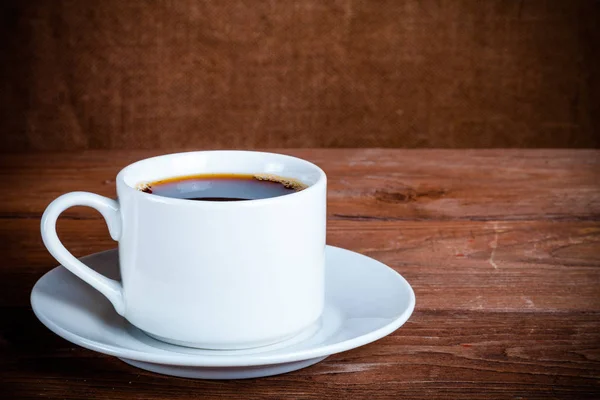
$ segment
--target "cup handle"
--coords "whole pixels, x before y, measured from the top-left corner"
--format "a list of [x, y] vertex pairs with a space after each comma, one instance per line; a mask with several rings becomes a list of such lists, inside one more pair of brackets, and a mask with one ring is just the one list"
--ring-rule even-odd
[[118, 314], [124, 315], [125, 308], [122, 284], [116, 280], [110, 279], [91, 269], [72, 255], [64, 246], [59, 239], [56, 230], [56, 221], [61, 213], [72, 206], [87, 206], [95, 209], [101, 213], [106, 221], [112, 239], [118, 241], [121, 235], [122, 226], [119, 203], [109, 198], [88, 192], [72, 192], [63, 195], [54, 200], [46, 209], [41, 219], [41, 231], [43, 242], [53, 257], [66, 268], [74, 274], [106, 296], [113, 305]]

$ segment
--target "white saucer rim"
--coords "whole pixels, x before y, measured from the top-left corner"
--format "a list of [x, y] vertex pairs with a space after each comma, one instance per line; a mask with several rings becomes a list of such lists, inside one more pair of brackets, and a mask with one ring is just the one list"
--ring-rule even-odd
[[[327, 356], [350, 350], [373, 342], [390, 334], [399, 328], [407, 321], [414, 311], [416, 301], [414, 291], [406, 279], [392, 268], [375, 259], [353, 251], [334, 246], [327, 245], [328, 248], [350, 253], [354, 256], [368, 259], [368, 261], [386, 269], [403, 287], [408, 292], [409, 302], [408, 306], [397, 318], [380, 328], [352, 339], [342, 341], [317, 348], [264, 356], [259, 353], [241, 355], [234, 358], [230, 356], [223, 358], [217, 354], [213, 355], [202, 355], [175, 353], [157, 354], [108, 345], [89, 340], [58, 326], [36, 310], [33, 297], [37, 286], [47, 274], [64, 267], [58, 266], [49, 271], [40, 278], [33, 287], [30, 299], [33, 311], [37, 318], [50, 330], [67, 341], [91, 350], [120, 358], [124, 358], [148, 363], [195, 367], [241, 367], [280, 364], [299, 361]], [[95, 256], [104, 253], [117, 251], [115, 249], [91, 254], [85, 257]]]

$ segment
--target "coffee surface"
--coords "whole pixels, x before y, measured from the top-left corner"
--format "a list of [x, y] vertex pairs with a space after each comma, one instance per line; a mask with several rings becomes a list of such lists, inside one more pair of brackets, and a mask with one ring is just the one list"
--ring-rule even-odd
[[262, 199], [281, 196], [303, 190], [307, 186], [293, 179], [267, 174], [200, 174], [163, 179], [138, 185], [139, 190], [159, 196], [198, 201], [240, 201]]

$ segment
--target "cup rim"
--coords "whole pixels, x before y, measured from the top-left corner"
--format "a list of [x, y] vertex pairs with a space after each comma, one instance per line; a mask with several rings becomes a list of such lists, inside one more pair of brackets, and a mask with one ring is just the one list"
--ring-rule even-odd
[[[299, 199], [303, 196], [309, 196], [320, 188], [326, 185], [327, 179], [325, 172], [317, 165], [304, 159], [286, 154], [260, 151], [236, 150], [204, 150], [200, 151], [190, 151], [164, 154], [143, 159], [134, 162], [121, 169], [117, 175], [116, 180], [118, 189], [121, 188], [135, 195], [139, 195], [145, 200], [157, 203], [178, 205], [183, 206], [227, 208], [238, 207], [250, 207], [266, 205], [283, 201], [290, 198]], [[163, 158], [181, 155], [201, 154], [203, 153], [222, 153], [223, 155], [232, 154], [251, 153], [268, 157], [275, 156], [279, 158], [286, 158], [305, 165], [317, 172], [318, 176], [316, 181], [303, 190], [275, 197], [230, 202], [214, 201], [195, 201], [187, 199], [176, 198], [160, 196], [144, 192], [132, 186], [125, 181], [125, 174], [134, 167], [142, 163]]]

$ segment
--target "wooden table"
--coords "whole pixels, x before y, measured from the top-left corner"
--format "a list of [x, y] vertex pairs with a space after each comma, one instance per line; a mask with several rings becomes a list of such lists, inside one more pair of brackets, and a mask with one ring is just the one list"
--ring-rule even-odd
[[[61, 193], [82, 189], [113, 197], [117, 170], [135, 160], [160, 153], [156, 151], [95, 151], [61, 154], [1, 155], [0, 221], [1, 281], [0, 300], [0, 390], [6, 399], [27, 398], [179, 399], [220, 397], [233, 399], [278, 398], [324, 399], [381, 398], [600, 398], [600, 152], [591, 150], [333, 150], [284, 150], [322, 165], [329, 178], [328, 221], [328, 243], [364, 253], [393, 267], [414, 286], [418, 303], [412, 318], [394, 334], [369, 345], [333, 356], [312, 367], [285, 375], [260, 379], [233, 381], [199, 381], [162, 376], [133, 368], [116, 359], [77, 347], [53, 334], [35, 319], [29, 304], [29, 293], [36, 280], [57, 264], [43, 247], [39, 233], [40, 216], [47, 204]], [[78, 257], [114, 247], [101, 216], [88, 208], [73, 208], [63, 215], [57, 227], [67, 247]]]

